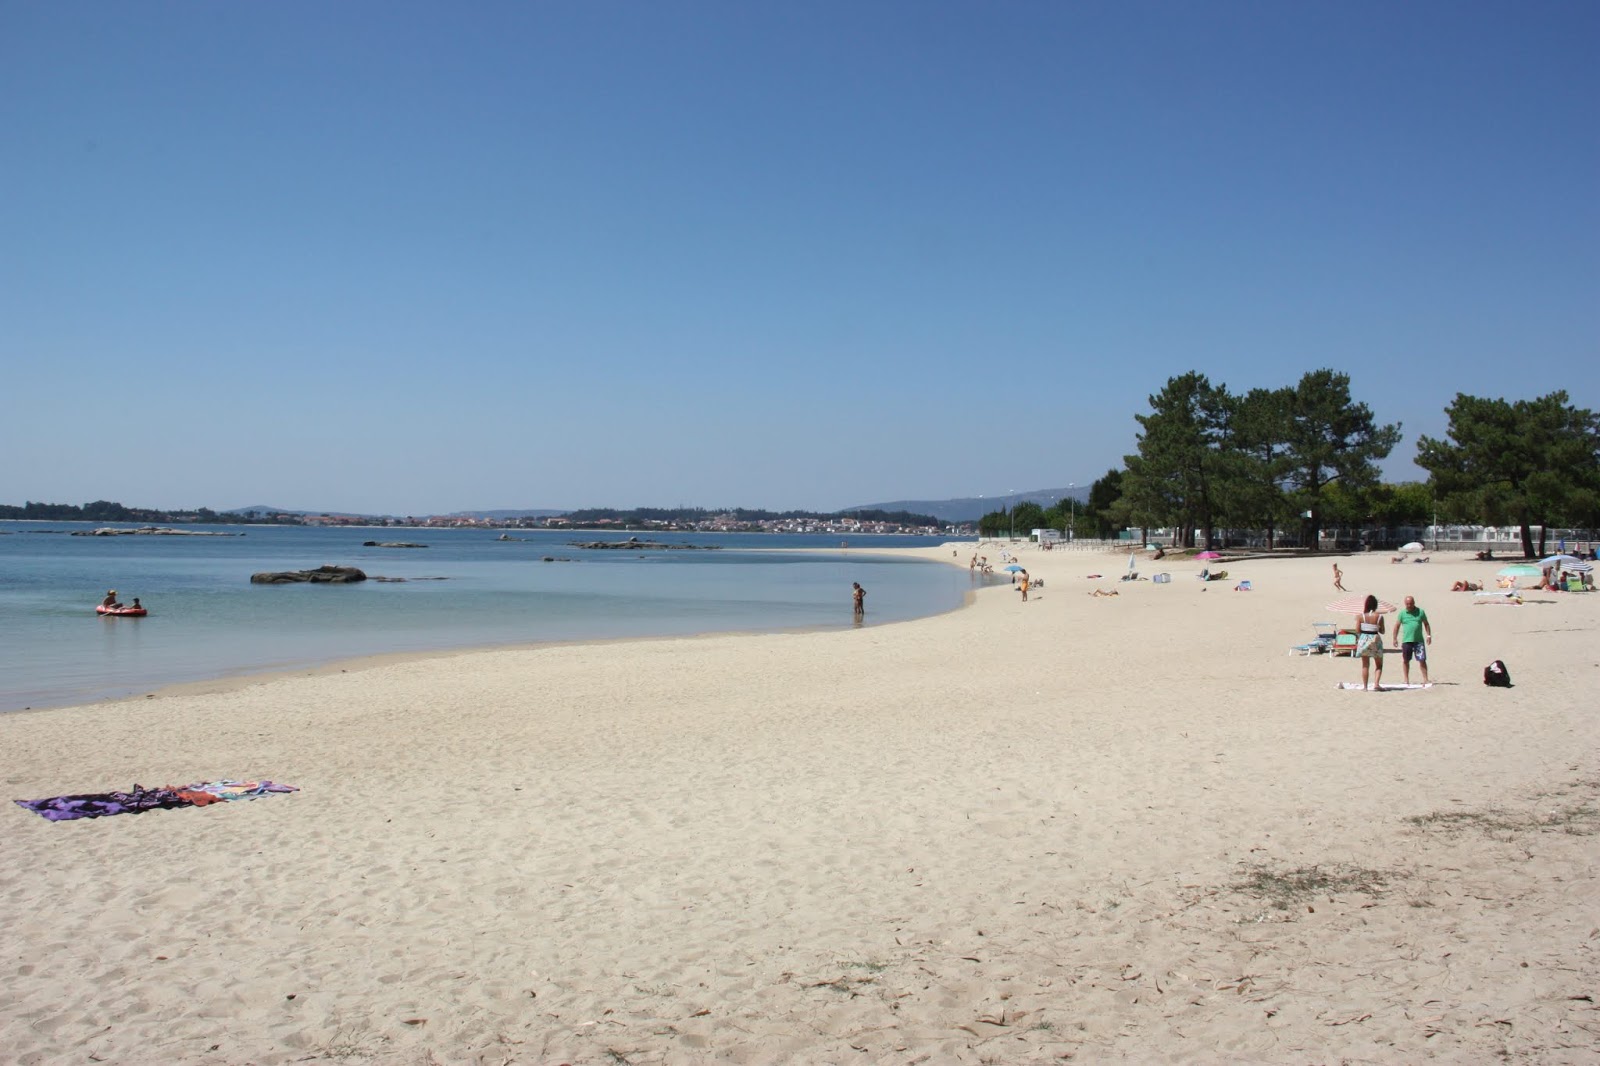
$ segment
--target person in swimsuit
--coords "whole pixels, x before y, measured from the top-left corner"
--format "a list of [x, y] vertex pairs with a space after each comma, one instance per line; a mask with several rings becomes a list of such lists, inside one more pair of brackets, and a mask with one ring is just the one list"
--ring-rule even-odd
[[1342, 583], [1342, 572], [1337, 563], [1332, 563], [1334, 589], [1341, 592], [1346, 591]]
[[104, 608], [111, 609], [119, 608], [123, 605], [117, 601], [116, 590], [109, 590], [100, 606]]
[[857, 583], [853, 582], [852, 586], [853, 590], [853, 613], [855, 620], [860, 621], [864, 616], [864, 602], [865, 592], [864, 588]]
[[1362, 664], [1362, 688], [1367, 690], [1369, 671], [1372, 676], [1372, 691], [1381, 691], [1381, 675], [1383, 667], [1383, 637], [1386, 623], [1378, 609], [1378, 597], [1369, 594], [1365, 599], [1363, 611], [1357, 617], [1357, 640], [1355, 654]]

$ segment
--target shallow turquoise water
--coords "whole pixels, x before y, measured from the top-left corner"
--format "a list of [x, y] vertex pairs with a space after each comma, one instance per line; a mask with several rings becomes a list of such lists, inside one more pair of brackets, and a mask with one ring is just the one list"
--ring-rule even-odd
[[[68, 536], [77, 523], [0, 523], [0, 712], [134, 694], [170, 683], [299, 667], [365, 655], [516, 643], [851, 626], [850, 582], [867, 587], [869, 626], [953, 610], [978, 580], [965, 569], [919, 561], [873, 558], [839, 548], [837, 536], [671, 534], [649, 539], [720, 547], [714, 551], [593, 551], [573, 547], [572, 542], [627, 538], [623, 535], [512, 531], [524, 540], [499, 541], [497, 531], [281, 527], [195, 527], [245, 534], [225, 537]], [[252, 586], [248, 577], [257, 571], [309, 569], [324, 564], [348, 565], [407, 581], [334, 586]], [[147, 619], [101, 618], [92, 609], [110, 587], [125, 604], [138, 595], [151, 612]], [[937, 545], [943, 538], [879, 537], [856, 540], [857, 548]], [[363, 548], [364, 540], [424, 542], [425, 549]], [[815, 553], [783, 552], [796, 547], [833, 549]]]

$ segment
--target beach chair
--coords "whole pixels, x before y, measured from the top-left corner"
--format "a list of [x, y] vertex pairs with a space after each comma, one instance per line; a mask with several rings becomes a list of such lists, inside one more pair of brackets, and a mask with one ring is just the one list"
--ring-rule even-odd
[[1203, 582], [1209, 580], [1209, 569], [1203, 569], [1196, 577]]
[[1357, 642], [1357, 632], [1352, 629], [1340, 629], [1336, 631], [1332, 651], [1333, 656], [1353, 656]]
[[1338, 629], [1335, 623], [1327, 622], [1317, 622], [1312, 624], [1316, 635], [1311, 641], [1291, 647], [1291, 654], [1298, 652], [1305, 656], [1332, 653]]

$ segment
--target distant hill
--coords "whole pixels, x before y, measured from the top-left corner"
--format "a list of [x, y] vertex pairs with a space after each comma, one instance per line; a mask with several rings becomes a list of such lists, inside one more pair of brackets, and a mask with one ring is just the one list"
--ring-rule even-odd
[[1014, 494], [1000, 494], [941, 500], [905, 500], [857, 505], [840, 509], [842, 513], [851, 513], [861, 510], [905, 511], [930, 515], [946, 522], [973, 522], [994, 511], [1007, 509], [1015, 503], [1031, 501], [1045, 508], [1053, 506], [1057, 501], [1071, 497], [1081, 502], [1086, 501], [1089, 490], [1088, 484], [1071, 488], [1044, 489], [1020, 491]]
[[[903, 500], [855, 505], [841, 509], [836, 513], [849, 514], [865, 511], [927, 515], [946, 522], [973, 522], [990, 512], [1007, 509], [1014, 503], [1031, 501], [1047, 508], [1070, 496], [1084, 502], [1090, 488], [1085, 485], [1072, 488], [1039, 489], [974, 497], [939, 500]], [[452, 512], [443, 517], [484, 519], [502, 521], [524, 518], [544, 518], [572, 514], [572, 509], [525, 508], [521, 509], [474, 509]], [[231, 508], [223, 514], [287, 514], [292, 515], [355, 514], [344, 510], [312, 510], [264, 505]], [[376, 518], [405, 516], [355, 515]]]

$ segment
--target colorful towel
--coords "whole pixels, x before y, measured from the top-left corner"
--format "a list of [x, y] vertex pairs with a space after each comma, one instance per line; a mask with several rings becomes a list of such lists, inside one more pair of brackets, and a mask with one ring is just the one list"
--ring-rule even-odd
[[77, 820], [153, 810], [205, 805], [226, 800], [251, 799], [266, 795], [299, 791], [298, 787], [264, 780], [204, 782], [179, 788], [169, 786], [147, 789], [135, 783], [131, 791], [59, 796], [36, 800], [15, 800], [17, 804], [52, 821]]

